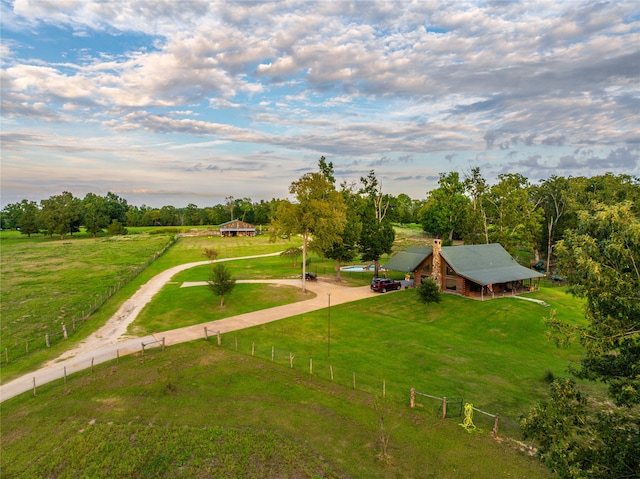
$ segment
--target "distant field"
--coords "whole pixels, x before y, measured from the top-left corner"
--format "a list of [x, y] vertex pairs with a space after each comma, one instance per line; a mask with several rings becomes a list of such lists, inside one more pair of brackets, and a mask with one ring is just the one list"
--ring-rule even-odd
[[86, 315], [108, 295], [128, 282], [148, 265], [170, 241], [169, 236], [132, 235], [112, 238], [92, 238], [44, 241], [40, 239], [29, 240], [25, 238], [3, 239], [1, 244], [0, 309], [2, 321], [0, 349], [3, 354], [8, 346], [13, 358], [17, 346], [21, 354], [25, 349], [25, 341], [30, 340], [33, 349], [44, 344], [44, 334], [60, 335], [63, 321], [70, 330], [72, 321]]

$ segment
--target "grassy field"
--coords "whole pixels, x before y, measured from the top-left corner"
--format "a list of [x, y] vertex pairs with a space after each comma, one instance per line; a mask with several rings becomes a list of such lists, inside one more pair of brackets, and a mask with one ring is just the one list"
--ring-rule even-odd
[[[201, 340], [168, 348], [164, 353], [157, 350], [140, 357], [123, 357], [118, 364], [104, 365], [69, 378], [66, 382], [41, 386], [36, 397], [25, 395], [7, 401], [2, 408], [2, 478], [45, 477], [70, 478], [80, 477], [235, 478], [436, 478], [440, 479], [553, 478], [537, 461], [525, 455], [509, 440], [496, 441], [485, 433], [469, 434], [459, 427], [456, 419], [439, 419], [433, 411], [378, 401], [372, 393], [343, 386], [302, 371], [231, 351]], [[381, 459], [383, 434], [388, 439], [387, 458]]]
[[[171, 239], [169, 233], [146, 228], [124, 237], [94, 239], [81, 234], [62, 240], [45, 237], [25, 238], [16, 232], [4, 231], [0, 233], [1, 261], [0, 291], [2, 324], [0, 350], [1, 381], [5, 382], [36, 367], [40, 364], [57, 356], [105, 323], [124, 301], [153, 276], [175, 265], [206, 260], [202, 255], [204, 248], [216, 248], [220, 258], [272, 253], [300, 244], [296, 240], [271, 242], [267, 236], [252, 238], [226, 238], [202, 236], [181, 238], [162, 255], [157, 255]], [[77, 331], [72, 329], [73, 319], [86, 315], [97, 303], [98, 307], [85, 322], [76, 321]], [[65, 322], [69, 335], [67, 340], [62, 340], [61, 322]], [[50, 333], [52, 347], [46, 347], [45, 333]]]
[[[445, 295], [442, 303], [426, 307], [416, 301], [414, 290], [405, 290], [331, 308], [331, 354], [328, 358], [328, 310], [319, 311], [222, 336], [222, 348], [203, 340], [120, 360], [74, 376], [66, 382], [40, 386], [36, 398], [27, 393], [3, 403], [1, 413], [2, 477], [247, 477], [512, 478], [552, 477], [537, 461], [518, 451], [509, 437], [518, 438], [517, 418], [546, 393], [548, 377], [562, 375], [568, 363], [580, 357], [578, 349], [558, 350], [545, 337], [543, 319], [552, 309], [512, 298], [481, 302]], [[296, 292], [285, 288], [279, 296], [264, 285], [239, 285], [227, 300], [228, 310], [216, 312], [207, 286], [180, 289], [170, 283], [152, 302], [135, 324], [144, 331], [197, 323], [247, 307], [296, 301]], [[133, 291], [157, 273], [177, 264], [201, 260], [204, 246], [219, 249], [220, 258], [270, 253], [293, 245], [289, 242], [269, 243], [267, 238], [195, 238], [182, 238], [93, 314], [94, 325], [102, 324]], [[470, 435], [457, 425], [461, 418], [439, 420], [440, 402], [420, 397], [417, 409], [408, 409], [409, 388], [433, 395], [462, 398], [482, 410], [500, 414], [503, 441], [497, 442], [487, 435], [494, 421], [477, 414], [473, 419], [484, 432]], [[297, 270], [283, 257], [228, 262], [236, 279], [297, 276]], [[550, 303], [562, 320], [582, 321], [582, 304], [558, 287], [547, 287], [530, 296]], [[60, 352], [61, 344], [21, 361], [14, 374]], [[173, 279], [177, 282], [207, 280], [208, 265], [182, 272]], [[333, 274], [332, 264], [313, 257], [309, 268], [329, 277]], [[346, 274], [347, 284], [367, 284], [370, 274]], [[383, 436], [389, 438], [388, 459], [380, 460]], [[294, 355], [294, 368], [289, 367], [289, 354]], [[378, 401], [385, 384], [386, 400]]]
[[65, 322], [70, 331], [73, 320], [79, 320], [88, 314], [108, 296], [128, 282], [147, 266], [170, 241], [168, 236], [135, 235], [111, 238], [90, 238], [48, 241], [9, 237], [5, 233], [1, 242], [2, 253], [0, 260], [0, 312], [2, 319], [0, 350], [4, 354], [7, 347], [12, 358], [25, 351], [27, 339], [32, 345], [32, 349], [44, 343], [45, 333], [58, 337], [62, 333], [61, 323]]
[[[553, 308], [558, 311], [558, 317], [568, 321], [580, 321], [583, 303], [565, 294], [563, 288], [549, 287], [527, 296], [545, 300], [552, 308], [546, 308], [536, 303], [510, 298], [481, 302], [445, 294], [441, 303], [428, 308], [417, 301], [415, 290], [405, 290], [331, 308], [330, 317], [326, 309], [236, 332], [223, 336], [223, 346], [234, 350], [236, 345], [245, 353], [270, 358], [274, 348], [276, 362], [288, 366], [290, 353], [294, 354], [296, 366], [308, 370], [311, 357], [315, 374], [328, 379], [333, 368], [334, 380], [347, 387], [356, 372], [358, 386], [372, 393], [380, 392], [384, 381], [390, 398], [400, 403], [405, 402], [410, 388], [435, 396], [461, 397], [486, 411], [501, 414], [503, 429], [512, 435], [519, 435], [517, 422], [520, 415], [546, 394], [549, 377], [563, 375], [569, 361], [579, 359], [579, 349], [559, 350], [546, 338], [543, 320]], [[211, 303], [211, 293], [206, 286], [183, 288], [174, 283], [166, 286], [143, 312], [135, 325], [143, 332], [155, 332], [199, 323], [226, 316], [224, 309]], [[268, 285], [238, 285], [225, 305], [240, 314], [246, 306], [246, 299], [252, 295], [269, 294]], [[329, 318], [331, 322], [330, 339], [330, 359], [329, 354]]]

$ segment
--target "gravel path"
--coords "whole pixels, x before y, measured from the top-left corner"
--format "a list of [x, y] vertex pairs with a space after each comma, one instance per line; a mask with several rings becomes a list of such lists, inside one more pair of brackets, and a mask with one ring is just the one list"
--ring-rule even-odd
[[[352, 288], [322, 281], [306, 282], [307, 290], [316, 294], [307, 300], [188, 327], [167, 331], [144, 337], [132, 337], [127, 334], [127, 329], [144, 307], [172, 277], [184, 270], [209, 263], [209, 261], [199, 261], [173, 267], [155, 276], [137, 290], [104, 325], [77, 345], [57, 358], [46, 363], [37, 370], [0, 386], [0, 402], [32, 389], [35, 383], [36, 387], [61, 378], [87, 368], [128, 354], [141, 351], [143, 343], [148, 348], [160, 346], [163, 338], [166, 346], [197, 339], [204, 338], [204, 327], [211, 331], [229, 332], [324, 308], [330, 304], [336, 305], [364, 298], [373, 295], [368, 286]], [[302, 286], [302, 280], [286, 280], [244, 281], [247, 282], [266, 282]], [[280, 255], [278, 253], [217, 260], [218, 262], [274, 256]], [[207, 283], [183, 283], [182, 287], [197, 286]]]

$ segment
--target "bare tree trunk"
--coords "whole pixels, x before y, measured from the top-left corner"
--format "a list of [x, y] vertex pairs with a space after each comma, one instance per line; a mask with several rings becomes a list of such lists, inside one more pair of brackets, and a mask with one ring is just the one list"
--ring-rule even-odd
[[550, 265], [550, 261], [552, 250], [552, 242], [553, 222], [554, 224], [553, 218], [551, 218], [548, 224], [548, 241], [547, 254], [546, 271], [549, 272]]
[[308, 232], [304, 232], [303, 235], [302, 261], [302, 291], [305, 295], [307, 293], [306, 284], [306, 262], [307, 254]]

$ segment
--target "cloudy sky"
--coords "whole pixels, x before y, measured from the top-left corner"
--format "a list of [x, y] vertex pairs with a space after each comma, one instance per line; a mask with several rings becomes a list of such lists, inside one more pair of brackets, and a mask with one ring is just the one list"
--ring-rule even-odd
[[2, 36], [1, 206], [26, 198], [38, 201], [66, 190], [77, 196], [114, 192], [134, 204], [185, 206], [191, 202], [201, 207], [222, 203], [227, 195], [255, 200], [288, 197], [288, 185], [305, 173], [316, 169], [321, 154], [334, 164], [337, 181], [357, 181], [373, 168], [385, 192], [420, 199], [436, 186], [439, 172], [467, 172], [476, 165], [491, 184], [500, 173], [520, 173], [534, 182], [552, 175], [593, 175], [605, 173], [640, 175], [640, 8], [635, 1], [588, 2], [547, 0], [515, 2], [484, 0], [365, 2], [288, 0], [269, 2], [189, 0], [0, 0]]

